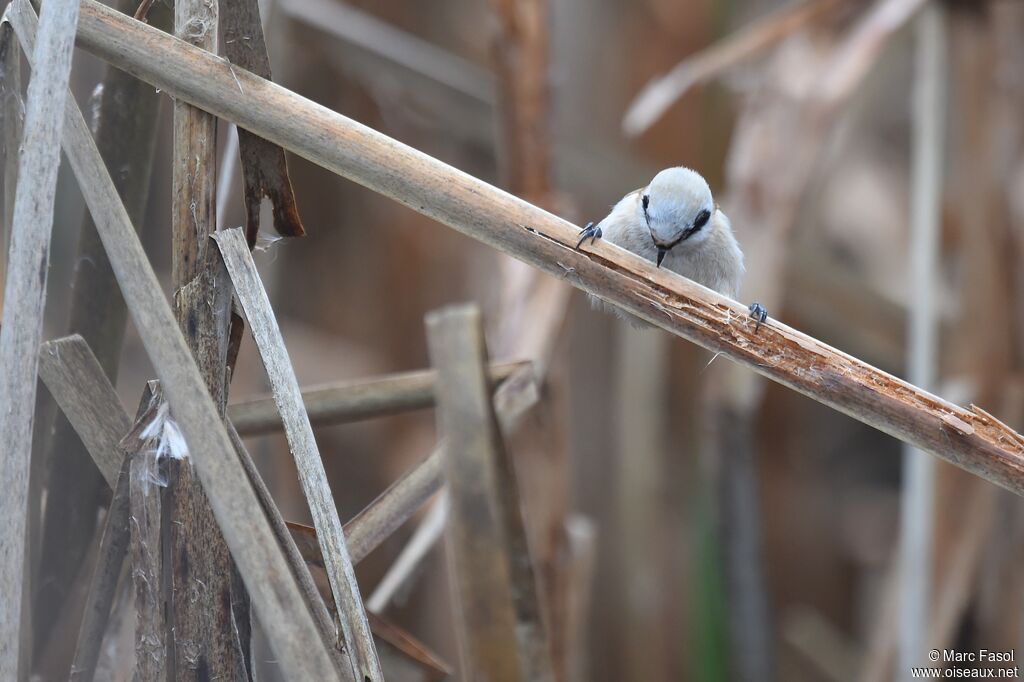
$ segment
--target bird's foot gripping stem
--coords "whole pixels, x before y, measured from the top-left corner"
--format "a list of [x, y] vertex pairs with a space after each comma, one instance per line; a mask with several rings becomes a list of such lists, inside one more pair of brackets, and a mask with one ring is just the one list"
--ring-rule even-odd
[[765, 323], [768, 317], [767, 309], [762, 305], [756, 301], [749, 305], [749, 311], [750, 317], [756, 320], [755, 333], [756, 334], [761, 324]]
[[591, 245], [597, 239], [602, 237], [602, 231], [600, 227], [591, 222], [589, 222], [581, 231], [579, 240], [574, 248], [578, 249], [587, 239], [591, 239]]

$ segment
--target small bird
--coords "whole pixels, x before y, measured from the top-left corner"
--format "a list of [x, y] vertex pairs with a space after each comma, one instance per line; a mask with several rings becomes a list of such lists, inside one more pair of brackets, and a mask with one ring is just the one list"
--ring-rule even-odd
[[[712, 289], [731, 298], [738, 296], [744, 270], [743, 254], [732, 232], [731, 225], [725, 214], [715, 205], [709, 185], [699, 173], [684, 167], [672, 167], [659, 172], [647, 186], [629, 193], [620, 200], [606, 217], [597, 224], [590, 223], [581, 231], [577, 249], [587, 240], [602, 238]], [[767, 311], [756, 301], [749, 308], [751, 317], [757, 320], [755, 333], [767, 318]], [[618, 308], [613, 308], [617, 314], [624, 315]]]

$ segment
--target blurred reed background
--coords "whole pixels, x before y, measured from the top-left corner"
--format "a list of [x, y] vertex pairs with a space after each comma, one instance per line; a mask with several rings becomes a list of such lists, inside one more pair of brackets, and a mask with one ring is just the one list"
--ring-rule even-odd
[[[813, 0], [791, 4], [762, 0], [432, 0], [265, 0], [263, 17], [275, 82], [580, 224], [601, 218], [618, 198], [670, 165], [699, 169], [733, 223], [748, 260], [743, 302], [759, 299], [773, 317], [959, 404], [978, 403], [1011, 426], [1024, 427], [1024, 153], [1024, 4], [1013, 0]], [[637, 331], [591, 308], [581, 293], [297, 157], [288, 157], [306, 238], [262, 241], [255, 255], [302, 386], [429, 367], [423, 315], [452, 301], [480, 303], [494, 360], [546, 359], [541, 400], [510, 439], [559, 680], [883, 680], [896, 678], [907, 647], [1007, 650], [1024, 646], [1024, 505], [1008, 492], [938, 461], [931, 472], [911, 474], [898, 441], [660, 331]], [[76, 573], [88, 570], [98, 510], [110, 501], [95, 472], [49, 465], [47, 513], [67, 520], [31, 540], [42, 557], [37, 592], [35, 671], [44, 680], [63, 678], [75, 641], [57, 627]], [[349, 519], [435, 446], [435, 416], [427, 410], [315, 429], [342, 521]], [[437, 517], [429, 507], [357, 566], [359, 582], [368, 598], [425, 518], [425, 555], [369, 604], [457, 667], [450, 589]], [[169, 293], [171, 286], [171, 101], [143, 85], [123, 105], [154, 120], [155, 150], [147, 186], [137, 186], [143, 242]], [[91, 264], [75, 257], [84, 208], [70, 170], [61, 168], [48, 290], [68, 292], [73, 273]], [[282, 434], [245, 439], [286, 520], [311, 523]], [[131, 409], [153, 369], [129, 323], [115, 385]], [[221, 228], [245, 223], [238, 166], [224, 150], [233, 132], [220, 123]], [[268, 391], [259, 357], [246, 337], [228, 402]], [[77, 53], [72, 85], [87, 116], [106, 67], [86, 53]], [[131, 629], [126, 625], [103, 651], [111, 680], [131, 677]], [[70, 296], [48, 296], [45, 338], [66, 334]], [[934, 257], [911, 224], [932, 206]], [[924, 548], [900, 570], [900, 527], [934, 538], [904, 537], [904, 546]], [[902, 599], [923, 584], [915, 619]], [[169, 8], [159, 0], [149, 12], [154, 26]]]

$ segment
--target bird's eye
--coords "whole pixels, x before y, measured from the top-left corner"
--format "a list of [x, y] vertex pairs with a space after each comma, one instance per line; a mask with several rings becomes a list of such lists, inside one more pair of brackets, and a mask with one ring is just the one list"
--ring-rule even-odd
[[699, 229], [703, 227], [708, 221], [710, 217], [710, 213], [706, 210], [702, 210], [695, 219], [694, 224], [694, 229]]
[[647, 195], [643, 195], [642, 198], [642, 205], [644, 210], [648, 210], [647, 209], [649, 205], [649, 196]]

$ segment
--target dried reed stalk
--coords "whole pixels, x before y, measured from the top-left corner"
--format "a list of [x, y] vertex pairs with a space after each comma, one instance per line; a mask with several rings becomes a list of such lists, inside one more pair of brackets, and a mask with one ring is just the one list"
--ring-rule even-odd
[[497, 22], [497, 29], [492, 45], [498, 78], [498, 94], [497, 109], [499, 120], [498, 156], [502, 185], [514, 194], [536, 203], [543, 204], [549, 200], [550, 185], [549, 178], [550, 161], [547, 140], [548, 119], [547, 48], [548, 4], [545, 0], [491, 0]]
[[308, 416], [304, 409], [299, 385], [268, 297], [257, 272], [242, 227], [218, 232], [214, 238], [223, 258], [268, 375], [275, 401], [281, 414], [287, 438], [320, 543], [332, 589], [344, 646], [349, 655], [354, 678], [366, 682], [383, 682], [383, 677], [339, 517]]
[[136, 670], [135, 679], [139, 682], [160, 682], [167, 678], [170, 664], [168, 658], [169, 630], [165, 615], [170, 600], [164, 578], [164, 547], [162, 527], [164, 514], [163, 490], [154, 478], [167, 474], [156, 452], [162, 434], [144, 437], [147, 428], [157, 417], [161, 402], [157, 382], [149, 382], [140, 403], [139, 413], [132, 429], [121, 442], [118, 450], [129, 462], [129, 516], [132, 574], [135, 590], [136, 628]]
[[[915, 28], [917, 49], [913, 104], [911, 223], [909, 250], [909, 289], [913, 304], [909, 309], [907, 349], [907, 375], [909, 380], [927, 389], [934, 386], [937, 372], [938, 334], [936, 300], [943, 179], [948, 67], [945, 10], [933, 2], [919, 15]], [[898, 680], [913, 666], [926, 665], [933, 582], [934, 510], [938, 462], [912, 447], [905, 447], [899, 552], [900, 572], [900, 602], [899, 651], [895, 675]]]
[[88, 452], [106, 483], [113, 489], [121, 467], [118, 444], [132, 426], [131, 419], [122, 406], [115, 390], [103, 370], [102, 366], [85, 339], [77, 334], [44, 343], [40, 350], [39, 375]]
[[624, 669], [631, 678], [652, 680], [670, 678], [676, 646], [673, 638], [664, 636], [666, 621], [672, 622], [659, 601], [658, 591], [668, 578], [664, 552], [660, 553], [665, 534], [662, 528], [668, 508], [664, 488], [667, 471], [666, 459], [681, 455], [668, 439], [670, 412], [649, 407], [668, 403], [672, 374], [669, 367], [672, 339], [666, 335], [639, 330], [627, 322], [617, 320], [615, 328], [615, 363], [612, 383], [616, 388], [614, 404], [617, 429], [616, 452], [620, 454], [614, 475], [611, 499], [615, 500], [614, 530], [609, 533], [617, 574], [630, 584], [614, 600], [621, 625], [621, 641]]
[[[25, 570], [30, 561], [26, 534], [29, 505], [29, 476], [37, 382], [38, 350], [42, 335], [43, 317], [58, 168], [60, 161], [60, 139], [79, 6], [75, 0], [54, 0], [43, 7], [33, 61], [34, 71], [28, 87], [24, 131], [20, 148], [17, 185], [13, 211], [0, 337], [0, 439], [5, 451], [0, 463], [0, 529], [0, 585], [0, 671], [0, 679], [17, 680], [27, 676], [31, 649], [29, 612], [22, 608], [30, 593]], [[27, 52], [33, 49], [20, 37]]]
[[[491, 45], [498, 95], [494, 110], [497, 121], [496, 159], [502, 187], [514, 195], [549, 210], [559, 202], [569, 209], [569, 202], [559, 200], [551, 185], [553, 149], [550, 138], [551, 118], [549, 43], [552, 8], [548, 0], [491, 0], [496, 26]], [[565, 529], [569, 469], [565, 449], [557, 447], [557, 432], [565, 407], [564, 394], [553, 390], [549, 395], [541, 438], [551, 449], [544, 453], [536, 446], [524, 451], [517, 461], [524, 483], [524, 504], [533, 510], [530, 527], [534, 563], [543, 587], [543, 603], [548, 624], [548, 641], [554, 676], [565, 679], [565, 648], [566, 594], [564, 577], [567, 553]], [[528, 357], [534, 362], [539, 382], [546, 374], [552, 348], [564, 326], [571, 290], [568, 285], [506, 255], [499, 255], [499, 307], [491, 317], [492, 349], [496, 356]]]
[[21, 88], [21, 55], [13, 29], [9, 24], [3, 22], [0, 26], [0, 98], [0, 115], [2, 115], [2, 128], [3, 174], [3, 203], [4, 207], [3, 224], [0, 230], [0, 277], [3, 277], [1, 286], [5, 286], [10, 234], [12, 229], [18, 168], [20, 157], [18, 151], [22, 137], [23, 115]]
[[263, 513], [266, 517], [280, 546], [320, 632], [322, 641], [326, 649], [340, 659], [340, 654], [337, 650], [338, 630], [333, 620], [287, 525], [237, 431], [229, 424], [228, 431], [237, 455], [251, 482], [259, 500]]
[[[275, 230], [281, 235], [294, 237], [303, 236], [305, 232], [299, 215], [283, 149], [245, 130], [237, 129], [238, 150], [241, 155], [246, 215], [246, 234], [250, 248], [255, 245], [260, 225], [260, 209], [262, 198], [267, 197], [272, 204]], [[224, 52], [230, 62], [271, 81], [271, 66], [257, 0], [226, 0], [223, 5]]]
[[742, 364], [772, 380], [1017, 493], [1024, 493], [1024, 436], [989, 421], [975, 411], [961, 408], [773, 320], [756, 332], [744, 306], [603, 241], [576, 251], [578, 227], [281, 87], [226, 64], [218, 58], [107, 9], [93, 0], [83, 0], [78, 40], [82, 47], [168, 92], [246, 128], [330, 170], [351, 179], [621, 307], [644, 320]]
[[442, 492], [433, 502], [427, 510], [419, 524], [366, 601], [368, 611], [378, 614], [382, 614], [396, 594], [414, 575], [420, 563], [442, 536], [447, 522], [448, 510], [447, 494]]
[[[432, 369], [418, 372], [397, 373], [381, 377], [307, 387], [302, 390], [302, 401], [311, 423], [317, 426], [344, 423], [432, 407], [435, 403], [434, 386], [437, 374]], [[272, 396], [260, 396], [229, 405], [228, 416], [241, 436], [250, 436], [283, 431], [282, 420]], [[513, 362], [491, 364], [491, 379], [497, 384], [525, 365]]]
[[[248, 600], [199, 478], [188, 462], [168, 462], [168, 501], [170, 547], [167, 559], [172, 582], [170, 618], [175, 669], [182, 675], [207, 674], [214, 679], [244, 676], [250, 660], [250, 624]], [[216, 231], [216, 193], [217, 119], [184, 101], [173, 101], [172, 202], [171, 212], [172, 270], [175, 316], [220, 414], [226, 407], [228, 385], [227, 364], [232, 289], [219, 256], [208, 236]], [[214, 53], [218, 52], [219, 6], [215, 0], [174, 0], [174, 35], [191, 44]]]

